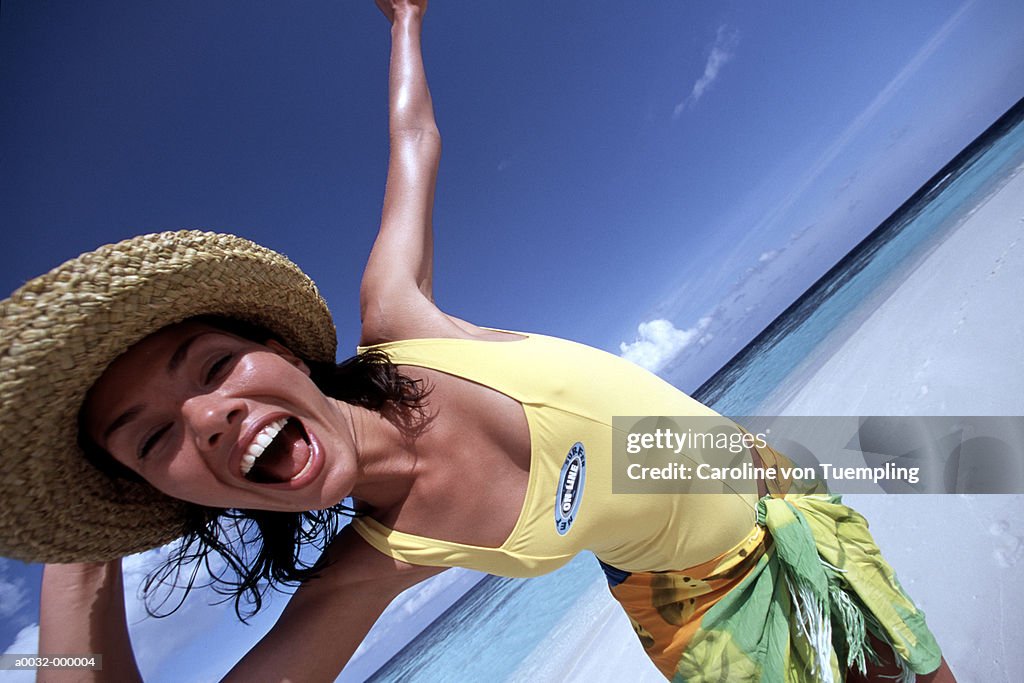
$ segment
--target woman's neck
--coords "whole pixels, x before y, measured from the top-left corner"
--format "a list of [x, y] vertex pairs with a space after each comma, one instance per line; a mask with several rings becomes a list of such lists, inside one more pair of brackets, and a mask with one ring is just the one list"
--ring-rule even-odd
[[420, 457], [417, 447], [417, 436], [429, 427], [429, 418], [423, 414], [409, 414], [408, 410], [398, 414], [389, 414], [346, 404], [349, 415], [349, 423], [356, 452], [357, 474], [350, 496], [375, 510], [387, 510], [399, 505], [406, 499], [419, 473]]

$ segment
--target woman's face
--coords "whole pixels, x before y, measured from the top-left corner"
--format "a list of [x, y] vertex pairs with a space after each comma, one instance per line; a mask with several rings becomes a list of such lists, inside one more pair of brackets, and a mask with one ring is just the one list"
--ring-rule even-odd
[[187, 322], [165, 328], [138, 343], [110, 365], [92, 389], [84, 409], [84, 427], [95, 443], [167, 495], [207, 506], [292, 511], [321, 509], [339, 502], [352, 491], [356, 464], [350, 421], [342, 404], [323, 395], [310, 379], [307, 366], [278, 342], [257, 343], [199, 322]]

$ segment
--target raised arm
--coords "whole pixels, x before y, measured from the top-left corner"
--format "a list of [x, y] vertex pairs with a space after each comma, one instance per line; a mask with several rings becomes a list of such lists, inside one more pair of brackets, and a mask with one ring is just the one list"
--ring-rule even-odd
[[365, 344], [419, 337], [446, 337], [506, 339], [509, 335], [477, 326], [440, 311], [433, 301], [433, 267], [432, 214], [441, 145], [423, 65], [420, 40], [427, 0], [374, 0], [391, 23], [392, 48], [389, 72], [389, 107], [390, 155], [381, 225], [364, 273], [360, 293], [362, 327], [360, 343]]
[[441, 145], [423, 65], [420, 40], [426, 0], [377, 0], [378, 5], [391, 22], [392, 45], [389, 72], [389, 110], [390, 154], [381, 225], [364, 273], [361, 289], [361, 309], [364, 343], [405, 336], [407, 326], [428, 323], [437, 315], [432, 292], [432, 212]]

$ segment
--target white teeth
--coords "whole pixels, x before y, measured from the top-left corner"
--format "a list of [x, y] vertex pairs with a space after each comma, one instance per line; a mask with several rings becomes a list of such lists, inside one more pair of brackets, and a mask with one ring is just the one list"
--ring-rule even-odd
[[270, 423], [257, 433], [242, 458], [240, 467], [242, 475], [245, 476], [250, 472], [256, 461], [273, 441], [283, 428], [287, 421], [287, 418], [281, 418]]

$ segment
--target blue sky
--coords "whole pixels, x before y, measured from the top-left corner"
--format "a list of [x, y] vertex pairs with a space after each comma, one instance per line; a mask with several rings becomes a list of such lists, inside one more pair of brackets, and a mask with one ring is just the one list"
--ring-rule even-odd
[[[632, 357], [690, 390], [717, 369], [937, 170], [1024, 94], [1024, 6], [1014, 0], [938, 1], [893, 3], [646, 3], [434, 2], [428, 14], [424, 48], [444, 149], [435, 216], [437, 300], [445, 310], [480, 324], [566, 336]], [[0, 217], [6, 248], [0, 256], [0, 281], [6, 293], [61, 261], [103, 243], [162, 228], [203, 227], [242, 234], [288, 254], [318, 281], [337, 318], [342, 349], [354, 346], [357, 335], [357, 286], [379, 217], [385, 171], [387, 26], [371, 2], [57, 3], [3, 0], [0, 17]], [[35, 620], [37, 569], [0, 562], [0, 646]]]

